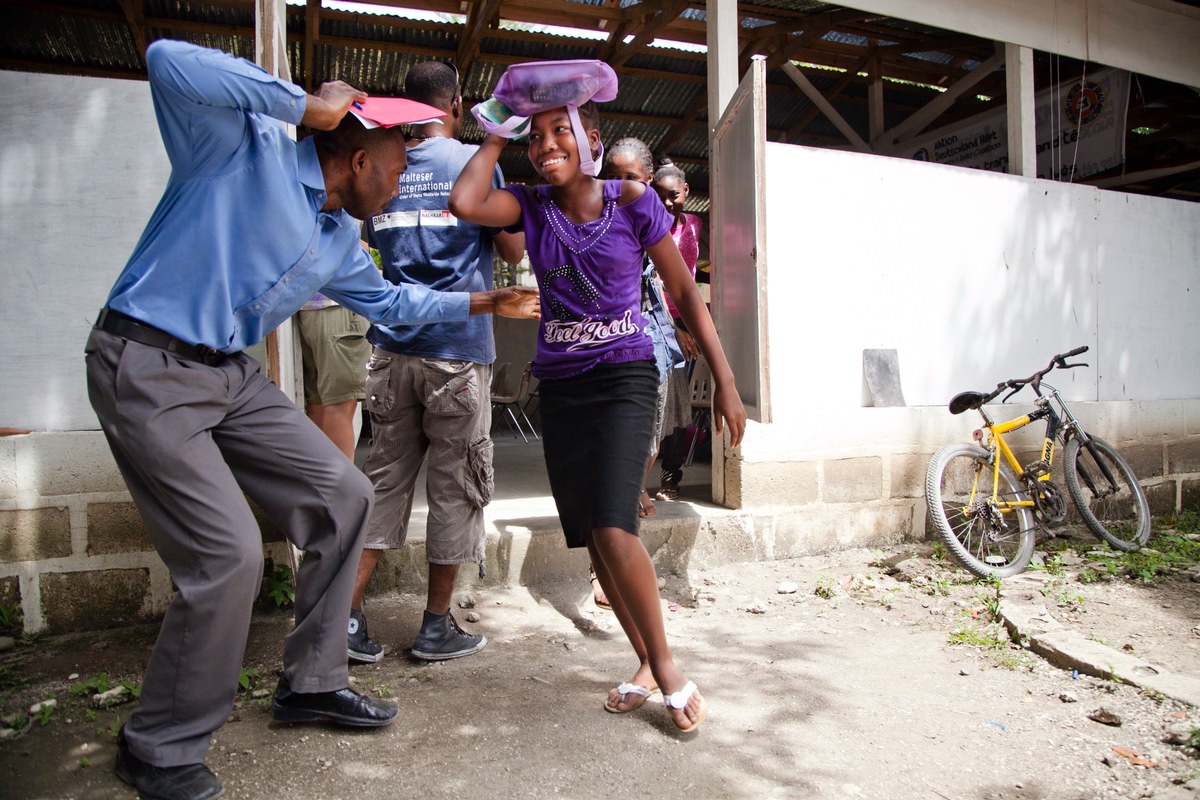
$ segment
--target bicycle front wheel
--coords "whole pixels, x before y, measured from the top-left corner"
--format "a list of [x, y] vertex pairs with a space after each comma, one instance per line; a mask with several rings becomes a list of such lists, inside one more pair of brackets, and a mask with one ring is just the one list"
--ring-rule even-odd
[[972, 573], [980, 577], [1001, 578], [1019, 574], [1027, 567], [1034, 550], [1036, 531], [1031, 506], [1014, 504], [1029, 502], [1029, 497], [1011, 469], [1001, 463], [997, 496], [992, 498], [993, 466], [985, 449], [971, 444], [950, 444], [939, 449], [928, 465], [926, 475], [926, 498], [928, 510], [939, 537], [958, 561]]
[[1110, 444], [1096, 437], [1090, 437], [1090, 442], [1084, 445], [1078, 437], [1071, 437], [1065, 449], [1065, 476], [1068, 490], [1086, 525], [1113, 548], [1123, 551], [1135, 551], [1148, 542], [1151, 532], [1150, 514], [1146, 495], [1128, 463]]

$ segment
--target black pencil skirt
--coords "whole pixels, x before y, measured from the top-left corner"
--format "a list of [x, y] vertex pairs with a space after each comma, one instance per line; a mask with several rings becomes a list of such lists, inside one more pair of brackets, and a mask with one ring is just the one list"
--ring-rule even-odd
[[542, 380], [538, 387], [543, 433], [544, 456], [550, 484], [568, 547], [584, 547], [593, 529], [612, 526], [636, 534], [639, 522], [637, 511], [647, 463], [646, 443], [651, 437], [659, 381], [656, 367], [650, 360], [615, 364], [602, 364], [576, 377]]

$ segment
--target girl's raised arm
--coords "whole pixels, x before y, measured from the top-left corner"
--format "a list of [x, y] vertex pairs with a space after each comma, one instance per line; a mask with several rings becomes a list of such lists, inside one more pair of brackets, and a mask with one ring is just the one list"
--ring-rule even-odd
[[657, 243], [647, 250], [683, 320], [709, 364], [714, 379], [713, 415], [715, 432], [719, 435], [725, 425], [729, 426], [731, 447], [737, 447], [742, 439], [746, 425], [747, 415], [736, 388], [732, 371], [727, 361], [711, 318], [698, 288], [669, 232]]
[[521, 219], [521, 209], [519, 201], [507, 191], [492, 188], [492, 179], [499, 156], [508, 140], [495, 135], [488, 135], [478, 150], [470, 159], [455, 182], [449, 197], [449, 210], [457, 217], [481, 226], [501, 228], [515, 224]]

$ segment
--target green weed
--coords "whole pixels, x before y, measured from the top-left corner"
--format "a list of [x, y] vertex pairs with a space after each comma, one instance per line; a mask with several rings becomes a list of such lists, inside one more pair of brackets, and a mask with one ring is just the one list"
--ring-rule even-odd
[[238, 681], [239, 691], [250, 691], [259, 675], [258, 669], [253, 668], [248, 668], [243, 667], [240, 671]]
[[6, 691], [19, 689], [28, 684], [29, 679], [21, 675], [18, 670], [16, 665], [11, 663], [0, 664], [0, 691]]
[[15, 602], [10, 603], [0, 603], [0, 632], [9, 633], [15, 633], [21, 630], [22, 624], [22, 613], [20, 605]]
[[967, 624], [963, 624], [954, 629], [949, 635], [949, 642], [953, 645], [967, 645], [989, 650], [999, 650], [1007, 647], [1008, 641], [1006, 637], [1002, 636], [994, 626], [981, 628]]
[[940, 562], [947, 560], [948, 553], [944, 543], [939, 539], [932, 540], [932, 547], [931, 560]]
[[43, 704], [41, 708], [37, 710], [37, 714], [34, 715], [34, 721], [42, 727], [46, 727], [50, 722], [50, 718], [54, 717], [54, 711], [58, 706], [51, 704]]
[[84, 680], [76, 683], [70, 687], [69, 692], [72, 696], [88, 695], [95, 694], [101, 694], [114, 687], [110, 681], [107, 673], [100, 673]]
[[832, 599], [836, 594], [836, 580], [833, 576], [822, 574], [817, 577], [814, 592], [817, 596], [826, 599]]
[[271, 569], [268, 563], [269, 571], [265, 572], [263, 581], [267, 596], [271, 598], [279, 608], [284, 608], [293, 604], [295, 599], [292, 571], [289, 565], [276, 565]]

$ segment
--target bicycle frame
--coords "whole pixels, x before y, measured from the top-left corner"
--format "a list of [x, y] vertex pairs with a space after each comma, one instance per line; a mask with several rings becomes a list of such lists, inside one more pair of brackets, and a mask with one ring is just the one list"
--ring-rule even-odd
[[[992, 481], [991, 500], [1002, 514], [1008, 514], [1019, 507], [1037, 508], [1037, 503], [1032, 499], [1018, 501], [1002, 500], [999, 493], [1001, 459], [1010, 466], [1017, 477], [1028, 482], [1030, 476], [1040, 482], [1050, 482], [1056, 445], [1060, 432], [1064, 446], [1069, 435], [1082, 433], [1077, 421], [1063, 401], [1057, 389], [1044, 383], [1049, 390], [1049, 395], [1043, 395], [1040, 386], [1035, 386], [1037, 410], [1005, 422], [995, 423], [981, 405], [978, 410], [984, 421], [988, 435], [985, 441], [981, 430], [976, 431], [975, 440], [989, 452], [992, 465]], [[1039, 461], [1027, 466], [1022, 465], [1003, 436], [1042, 419], [1047, 419]], [[1061, 418], [1050, 403], [1056, 401], [1064, 414]], [[971, 499], [975, 500], [975, 488], [973, 487]], [[1062, 418], [1067, 418], [1067, 423], [1063, 425]]]

